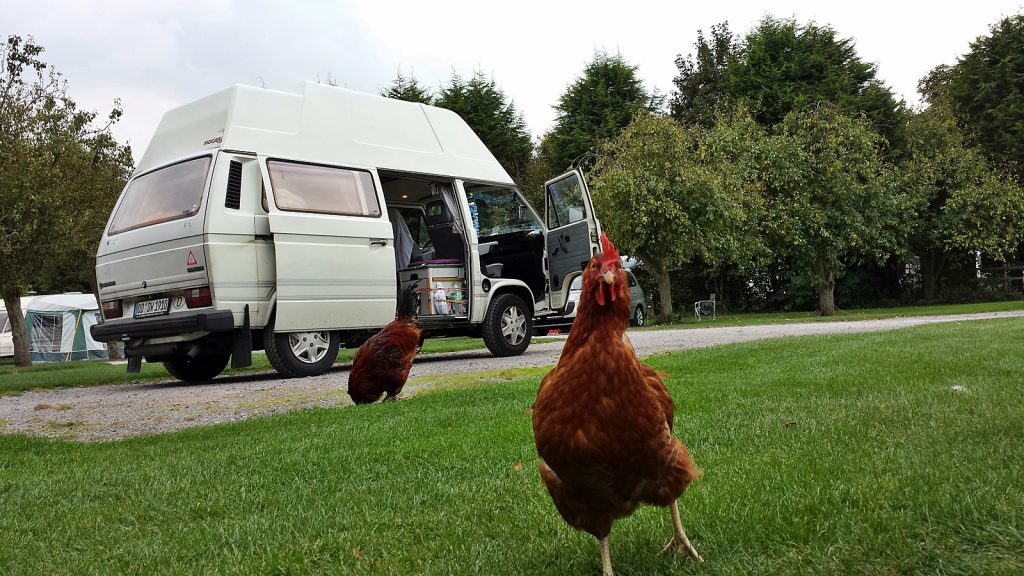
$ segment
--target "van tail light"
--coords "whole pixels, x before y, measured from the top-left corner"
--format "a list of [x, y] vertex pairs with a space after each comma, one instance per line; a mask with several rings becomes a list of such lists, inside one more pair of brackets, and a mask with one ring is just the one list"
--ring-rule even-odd
[[191, 289], [185, 291], [185, 300], [188, 308], [196, 308], [212, 306], [212, 298], [210, 289], [207, 285], [206, 287]]
[[105, 319], [113, 319], [122, 317], [123, 313], [121, 300], [113, 300], [111, 301], [106, 301], [102, 303], [102, 311]]

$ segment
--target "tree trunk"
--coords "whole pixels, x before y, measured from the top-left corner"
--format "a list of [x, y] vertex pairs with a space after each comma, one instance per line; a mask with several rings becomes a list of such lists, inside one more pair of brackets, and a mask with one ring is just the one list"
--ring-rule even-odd
[[674, 320], [674, 312], [672, 300], [670, 276], [667, 271], [665, 273], [656, 276], [661, 307], [663, 317], [668, 320]]
[[936, 296], [938, 283], [943, 272], [946, 258], [944, 252], [933, 249], [926, 249], [921, 258], [921, 267], [922, 283], [924, 300], [929, 303], [933, 302]]
[[652, 259], [646, 258], [641, 255], [645, 264], [655, 278], [657, 283], [660, 307], [660, 314], [663, 319], [672, 319], [674, 310], [673, 311], [670, 276], [666, 266], [662, 266]]
[[20, 299], [20, 294], [16, 291], [4, 291], [3, 298], [11, 326], [14, 351], [14, 358], [15, 366], [22, 367], [32, 366], [27, 338], [27, 332], [24, 313], [21, 308]]
[[835, 280], [834, 272], [826, 267], [824, 256], [819, 255], [816, 260], [814, 269], [819, 299], [819, 314], [823, 316], [831, 316], [835, 314], [834, 294]]

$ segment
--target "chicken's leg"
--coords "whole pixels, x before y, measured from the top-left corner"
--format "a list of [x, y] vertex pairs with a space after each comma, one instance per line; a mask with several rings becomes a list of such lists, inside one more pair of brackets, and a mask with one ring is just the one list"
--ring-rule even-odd
[[674, 531], [673, 537], [662, 551], [662, 553], [671, 552], [681, 554], [685, 553], [697, 561], [703, 563], [703, 559], [691, 544], [683, 529], [678, 508], [677, 501], [673, 501], [670, 506]]
[[614, 576], [611, 563], [609, 547], [608, 536], [599, 539], [601, 559], [602, 560], [603, 576]]

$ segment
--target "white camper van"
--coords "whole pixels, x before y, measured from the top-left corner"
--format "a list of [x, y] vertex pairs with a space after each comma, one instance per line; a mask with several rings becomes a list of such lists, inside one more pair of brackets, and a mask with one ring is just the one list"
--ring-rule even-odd
[[354, 348], [394, 318], [399, 290], [411, 285], [420, 297], [418, 321], [426, 336], [467, 335], [481, 337], [494, 355], [521, 355], [539, 325], [561, 321], [571, 281], [598, 248], [599, 226], [583, 177], [573, 171], [547, 183], [546, 214], [538, 214], [515, 187], [511, 178], [462, 119], [450, 111], [307, 82], [292, 92], [237, 85], [166, 113], [135, 172], [113, 210], [98, 248], [96, 273], [104, 321], [91, 330], [97, 341], [123, 341], [130, 371], [138, 371], [142, 361], [162, 362], [173, 375], [184, 381], [211, 379], [225, 368], [250, 365], [252, 350], [264, 349], [273, 366], [286, 376], [317, 375], [331, 367], [341, 344]]

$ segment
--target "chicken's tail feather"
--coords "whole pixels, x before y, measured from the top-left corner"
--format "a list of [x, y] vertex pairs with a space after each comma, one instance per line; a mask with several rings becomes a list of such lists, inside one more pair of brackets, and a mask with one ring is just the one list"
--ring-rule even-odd
[[401, 321], [409, 322], [413, 321], [416, 314], [417, 294], [415, 288], [417, 283], [411, 283], [403, 289], [399, 299], [396, 318]]

